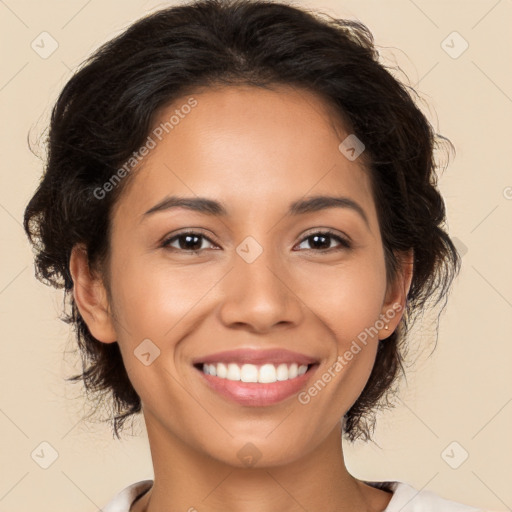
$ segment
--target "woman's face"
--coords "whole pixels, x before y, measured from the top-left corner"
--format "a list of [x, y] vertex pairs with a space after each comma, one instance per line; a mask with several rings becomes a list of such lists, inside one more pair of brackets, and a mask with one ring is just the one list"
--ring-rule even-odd
[[[182, 114], [151, 136], [155, 143], [113, 211], [110, 267], [113, 325], [131, 383], [141, 398], [148, 431], [235, 466], [247, 465], [246, 455], [265, 465], [283, 464], [314, 449], [325, 441], [363, 390], [375, 361], [378, 339], [391, 335], [401, 316], [393, 308], [407, 290], [387, 285], [383, 248], [369, 180], [358, 159], [348, 159], [338, 146], [350, 134], [330, 115], [323, 101], [311, 93], [282, 87], [273, 91], [247, 87], [233, 87], [192, 94], [198, 105], [182, 109], [189, 97], [164, 110], [155, 128], [169, 120], [177, 109]], [[208, 361], [222, 376], [204, 375], [201, 363]], [[190, 199], [189, 206], [173, 207], [173, 197]], [[293, 363], [310, 369], [295, 378]], [[377, 321], [387, 314], [388, 331]], [[307, 207], [308, 201], [317, 196], [326, 197]], [[274, 384], [239, 380], [275, 380]], [[336, 203], [326, 198], [343, 198]]]

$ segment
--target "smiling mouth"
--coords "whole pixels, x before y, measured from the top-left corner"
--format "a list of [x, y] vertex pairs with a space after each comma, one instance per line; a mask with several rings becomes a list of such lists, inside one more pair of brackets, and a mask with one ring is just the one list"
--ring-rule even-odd
[[284, 363], [278, 364], [267, 363], [261, 364], [240, 364], [234, 363], [221, 362], [217, 363], [198, 363], [193, 365], [204, 374], [226, 380], [245, 383], [256, 383], [267, 384], [292, 380], [297, 378], [308, 372], [315, 364]]

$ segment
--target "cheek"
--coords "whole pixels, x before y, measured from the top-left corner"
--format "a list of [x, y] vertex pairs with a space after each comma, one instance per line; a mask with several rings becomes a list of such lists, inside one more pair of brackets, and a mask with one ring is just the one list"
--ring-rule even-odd
[[[158, 340], [175, 338], [170, 333], [179, 331], [182, 319], [187, 318], [205, 295], [213, 293], [212, 289], [222, 275], [212, 267], [206, 269], [200, 266], [188, 264], [174, 268], [162, 258], [152, 258], [148, 255], [130, 258], [122, 258], [116, 263], [112, 273], [112, 294], [118, 319], [124, 322], [125, 331], [129, 332], [135, 343], [140, 337]], [[127, 335], [121, 331], [119, 336]]]
[[[190, 263], [185, 260], [183, 265], [173, 267], [163, 258], [156, 258], [150, 255], [136, 255], [134, 251], [119, 252], [112, 257], [112, 294], [114, 301], [116, 317], [121, 324], [118, 334], [122, 340], [130, 332], [131, 344], [137, 344], [147, 337], [159, 345], [161, 340], [168, 344], [170, 340], [179, 338], [184, 325], [190, 323], [192, 317], [197, 317], [196, 322], [207, 313], [207, 304], [216, 303], [216, 293], [223, 293], [224, 299], [229, 292], [219, 284], [227, 269], [212, 261], [212, 265]], [[356, 257], [340, 265], [319, 265], [312, 270], [311, 265], [297, 267], [295, 274], [292, 268], [286, 276], [292, 281], [293, 294], [327, 326], [340, 344], [339, 350], [367, 328], [375, 324], [379, 316], [385, 291], [385, 270], [382, 254], [375, 250]]]
[[314, 283], [310, 281], [308, 286], [311, 291], [309, 295], [304, 291], [307, 304], [315, 313], [333, 332], [341, 350], [354, 339], [376, 324], [380, 314], [384, 299], [386, 288], [385, 268], [383, 263], [376, 258], [362, 259], [336, 271], [330, 270], [329, 273], [317, 274]]
[[[366, 262], [361, 260], [334, 275], [320, 277], [315, 286], [315, 290], [322, 291], [309, 299], [309, 305], [315, 305], [311, 308], [327, 329], [334, 346], [326, 366], [316, 378], [329, 385], [330, 391], [325, 394], [326, 403], [330, 401], [336, 411], [346, 411], [355, 401], [362, 391], [369, 377], [374, 364], [378, 345], [379, 320], [386, 286], [385, 267], [377, 258], [370, 258]], [[324, 386], [321, 382], [317, 387]]]

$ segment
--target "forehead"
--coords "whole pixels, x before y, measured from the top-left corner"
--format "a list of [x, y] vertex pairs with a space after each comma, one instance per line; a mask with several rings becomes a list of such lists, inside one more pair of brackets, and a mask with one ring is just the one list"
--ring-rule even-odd
[[371, 194], [369, 176], [360, 159], [351, 162], [339, 149], [339, 145], [349, 134], [339, 116], [327, 102], [312, 92], [287, 86], [274, 87], [270, 90], [247, 86], [238, 86], [201, 90], [186, 95], [160, 111], [157, 119], [149, 134], [155, 145], [144, 158], [125, 194], [129, 199], [131, 213], [145, 211], [166, 195], [205, 196], [219, 199], [235, 212], [241, 209], [281, 208], [304, 196], [325, 194], [349, 196], [366, 207], [370, 217], [375, 214]]

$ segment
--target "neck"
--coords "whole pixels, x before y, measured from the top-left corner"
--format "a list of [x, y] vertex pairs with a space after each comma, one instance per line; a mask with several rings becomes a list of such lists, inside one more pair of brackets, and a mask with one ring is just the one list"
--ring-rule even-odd
[[155, 476], [152, 488], [136, 502], [131, 512], [185, 511], [196, 512], [202, 511], [215, 512], [251, 512], [260, 511], [271, 512], [315, 510], [335, 510], [339, 512], [380, 512], [384, 510], [391, 498], [391, 494], [366, 485], [349, 474], [344, 463], [341, 440], [341, 428], [334, 429], [320, 446], [300, 458], [284, 464], [265, 467], [235, 467], [201, 453], [174, 437], [156, 421], [150, 421], [146, 420]]

